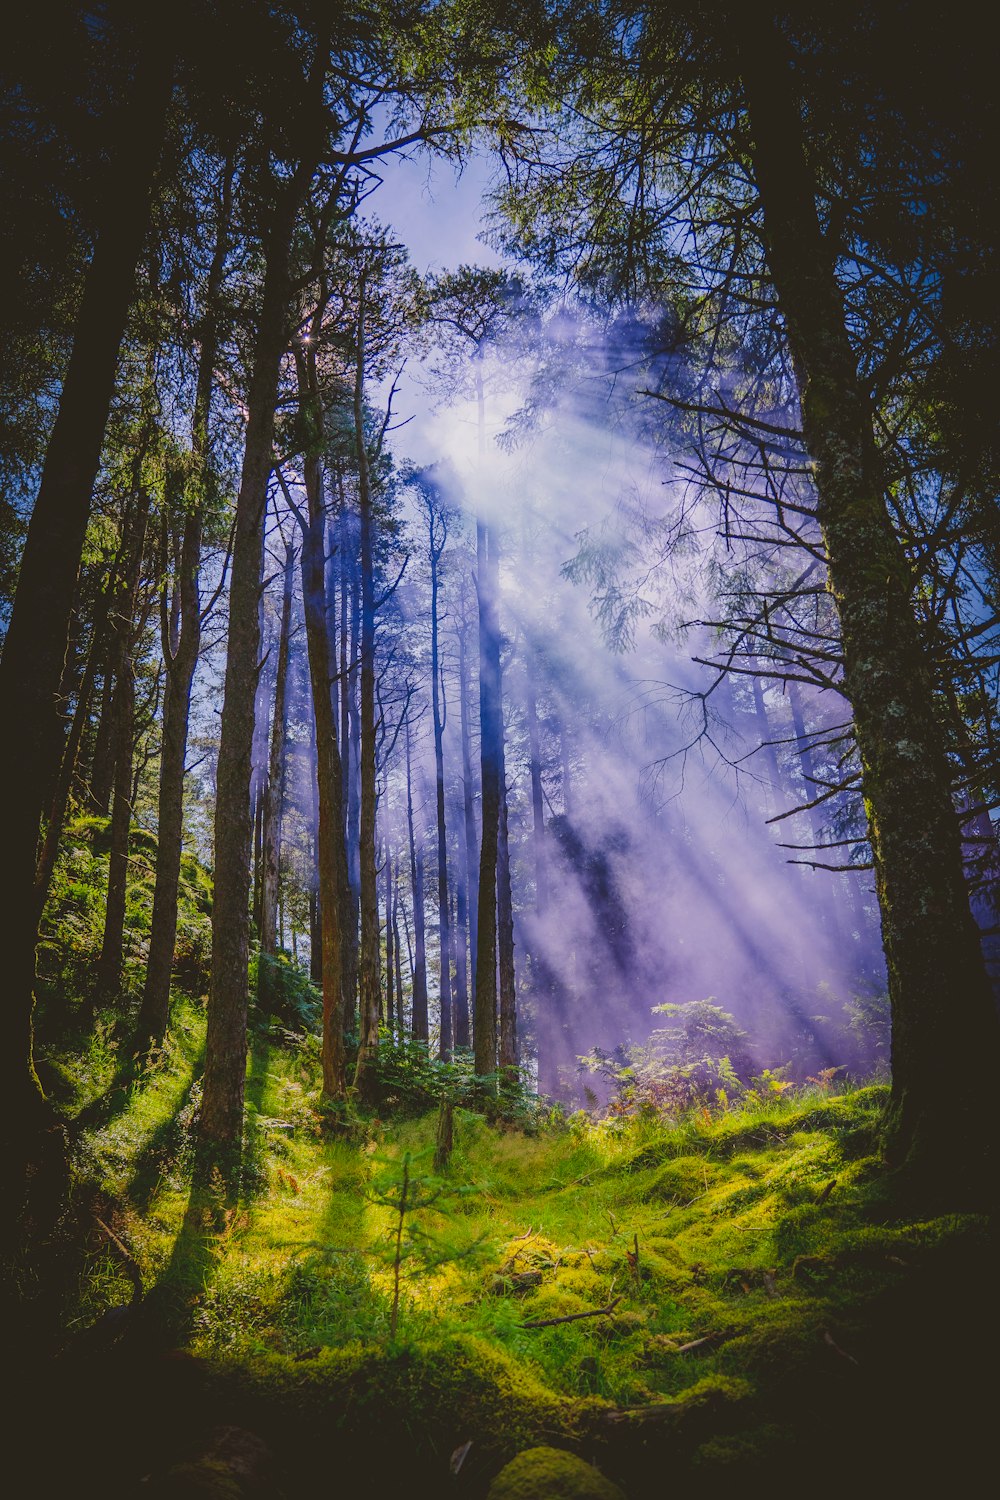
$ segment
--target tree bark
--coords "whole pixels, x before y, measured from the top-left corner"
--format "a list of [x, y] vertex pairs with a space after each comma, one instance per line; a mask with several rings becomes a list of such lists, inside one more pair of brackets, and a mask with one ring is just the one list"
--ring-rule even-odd
[[133, 292], [136, 267], [149, 223], [150, 202], [171, 92], [172, 54], [152, 26], [114, 134], [115, 153], [104, 181], [101, 221], [74, 331], [73, 347], [30, 521], [0, 668], [0, 696], [8, 722], [18, 729], [0, 736], [0, 766], [4, 785], [13, 790], [4, 825], [5, 899], [0, 910], [0, 946], [4, 955], [6, 1025], [2, 1072], [4, 1095], [18, 1123], [15, 1143], [4, 1155], [4, 1191], [10, 1226], [21, 1216], [32, 1160], [32, 1196], [38, 1200], [52, 1147], [53, 1183], [63, 1175], [54, 1165], [62, 1150], [34, 1069], [33, 1020], [37, 912], [35, 884], [40, 826], [54, 782], [61, 740], [57, 699], [67, 644], [71, 611], [122, 337]]
[[356, 1025], [359, 982], [360, 850], [360, 765], [361, 743], [359, 691], [359, 663], [361, 632], [361, 604], [360, 581], [352, 557], [349, 569], [350, 621], [349, 667], [347, 681], [348, 737], [350, 753], [345, 778], [347, 789], [346, 823], [349, 878], [349, 908], [345, 916], [348, 946], [345, 976], [345, 1009], [347, 1029], [353, 1031]]
[[534, 650], [529, 646], [526, 665], [526, 695], [525, 700], [529, 755], [529, 771], [532, 811], [532, 836], [535, 870], [535, 912], [540, 919], [547, 910], [548, 903], [543, 790], [541, 767], [541, 752], [537, 710], [537, 691], [535, 677]]
[[167, 625], [165, 600], [162, 642], [165, 682], [158, 810], [158, 845], [147, 973], [134, 1048], [141, 1054], [163, 1041], [168, 1026], [170, 986], [177, 929], [177, 907], [183, 839], [183, 797], [192, 686], [201, 645], [200, 565], [210, 450], [210, 416], [219, 338], [218, 307], [228, 246], [232, 204], [232, 171], [224, 180], [213, 254], [206, 283], [197, 379], [192, 424], [192, 453], [197, 491], [189, 502], [180, 546], [179, 575], [174, 584], [171, 626]]
[[90, 713], [99, 660], [105, 644], [109, 596], [106, 592], [99, 603], [90, 652], [78, 690], [76, 706], [60, 764], [59, 772], [46, 823], [45, 835], [36, 868], [35, 889], [37, 919], [40, 920], [47, 897], [62, 835], [84, 734]]
[[466, 876], [469, 935], [471, 1002], [474, 1008], [478, 941], [478, 868], [479, 854], [475, 815], [475, 788], [472, 768], [471, 737], [469, 718], [469, 680], [467, 666], [467, 628], [464, 618], [458, 631], [460, 727], [462, 752], [465, 872]]
[[200, 1138], [206, 1157], [219, 1156], [228, 1170], [235, 1166], [235, 1152], [241, 1142], [245, 1085], [250, 925], [249, 911], [252, 822], [250, 795], [255, 702], [260, 646], [258, 607], [268, 481], [271, 472], [274, 420], [280, 365], [287, 343], [287, 321], [291, 297], [290, 244], [298, 209], [312, 176], [312, 163], [301, 162], [286, 183], [277, 189], [277, 199], [265, 246], [265, 275], [249, 391], [246, 438], [234, 530], [229, 601], [229, 632], [217, 775], [212, 979], [209, 1000]]
[[[500, 643], [498, 619], [498, 562], [495, 538], [482, 518], [477, 522], [477, 570], [479, 607], [482, 826], [478, 899], [478, 934], [474, 1031], [475, 1073], [481, 1079], [495, 1079], [497, 1063], [497, 868], [500, 807], [500, 751], [502, 732], [500, 717]], [[486, 1093], [495, 1093], [495, 1081], [481, 1086]]]
[[364, 426], [365, 332], [367, 313], [364, 276], [362, 272], [359, 293], [353, 409], [359, 497], [361, 610], [360, 682], [360, 767], [361, 797], [359, 838], [361, 931], [359, 975], [360, 985], [359, 1047], [354, 1084], [362, 1104], [373, 1105], [377, 1097], [378, 1020], [380, 1007], [378, 910], [375, 850], [376, 794], [375, 640], [374, 564], [373, 547], [374, 531], [373, 496]]
[[287, 721], [287, 687], [294, 577], [294, 547], [286, 544], [280, 624], [268, 776], [264, 813], [260, 952], [273, 957], [277, 951], [277, 919], [282, 827], [283, 788]]
[[848, 336], [833, 250], [821, 230], [787, 45], [777, 24], [742, 27], [740, 61], [751, 133], [753, 170], [760, 192], [770, 273], [778, 296], [798, 384], [806, 442], [814, 464], [817, 510], [828, 556], [829, 584], [838, 608], [844, 653], [844, 688], [853, 708], [886, 954], [893, 1025], [891, 1098], [884, 1124], [884, 1147], [889, 1163], [909, 1165], [929, 1188], [955, 1194], [983, 1189], [984, 1159], [995, 1153], [996, 1117], [987, 1090], [946, 1088], [945, 1080], [962, 1077], [971, 1055], [987, 1077], [999, 1054], [998, 1030], [964, 878], [959, 822], [950, 792], [949, 770], [936, 718], [929, 667], [915, 624], [910, 570], [887, 511], [870, 407]]
[[429, 1037], [428, 1000], [427, 996], [424, 900], [424, 871], [422, 847], [416, 840], [414, 828], [410, 724], [407, 720], [406, 738], [407, 817], [414, 926], [414, 950], [412, 968], [411, 1031], [414, 1040], [427, 1042]]
[[386, 970], [385, 1005], [385, 1019], [390, 1034], [394, 1031], [395, 1016], [394, 1012], [395, 998], [395, 975], [393, 951], [393, 930], [392, 926], [393, 896], [392, 863], [387, 845], [385, 853], [385, 900], [386, 904], [385, 943]]
[[113, 725], [114, 675], [111, 663], [114, 651], [113, 632], [109, 631], [106, 635], [102, 668], [100, 705], [89, 782], [89, 800], [94, 812], [106, 818], [110, 812], [114, 773], [113, 748]]
[[400, 902], [400, 860], [397, 858], [393, 886], [392, 927], [395, 973], [395, 984], [397, 1012], [397, 1035], [402, 1039], [405, 1034], [405, 1028], [400, 935], [398, 918]]
[[455, 960], [454, 1024], [455, 1046], [467, 1048], [471, 1040], [468, 983], [467, 944], [468, 920], [468, 898], [464, 873], [460, 873], [455, 880]]
[[[445, 714], [442, 702], [439, 642], [439, 565], [447, 534], [433, 495], [427, 499], [428, 529], [428, 546], [431, 574], [431, 688], [435, 765], [440, 969], [440, 1022], [438, 1055], [441, 1060], [451, 1059], [453, 1030], [451, 979], [451, 947], [443, 745]], [[440, 542], [436, 540], [435, 521], [440, 529]]]
[[302, 551], [303, 594], [316, 738], [318, 821], [317, 838], [322, 965], [323, 1021], [322, 1050], [323, 1096], [331, 1100], [344, 1098], [347, 1088], [344, 1001], [345, 942], [343, 928], [344, 895], [348, 880], [343, 817], [343, 780], [333, 707], [334, 662], [331, 647], [325, 585], [326, 516], [323, 501], [320, 461], [317, 455], [306, 455], [305, 476], [309, 515]]
[[501, 716], [500, 763], [500, 807], [498, 837], [497, 896], [499, 977], [499, 1049], [498, 1060], [503, 1085], [509, 1086], [515, 1083], [519, 1058], [518, 1054], [514, 949], [514, 928], [508, 830], [508, 812], [504, 749]]
[[[103, 940], [97, 967], [97, 994], [106, 999], [117, 999], [121, 988], [128, 867], [128, 850], [133, 794], [132, 778], [135, 729], [135, 683], [132, 655], [136, 639], [136, 612], [142, 561], [150, 504], [149, 492], [138, 490], [127, 522], [126, 573], [115, 607], [115, 649], [114, 672], [116, 687], [113, 708], [114, 765], [114, 797], [111, 821], [109, 867]], [[137, 482], [142, 460], [136, 458]]]

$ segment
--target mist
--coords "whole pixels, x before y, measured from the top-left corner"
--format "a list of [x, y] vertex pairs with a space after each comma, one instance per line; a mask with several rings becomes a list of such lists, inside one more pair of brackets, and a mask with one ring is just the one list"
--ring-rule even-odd
[[[836, 689], [714, 671], [720, 633], [706, 625], [746, 558], [720, 532], [714, 505], [677, 475], [688, 454], [645, 391], [675, 356], [634, 357], [635, 330], [646, 339], [657, 310], [628, 309], [610, 328], [577, 303], [550, 299], [530, 332], [492, 349], [478, 367], [486, 395], [480, 408], [470, 387], [472, 365], [423, 345], [409, 355], [392, 414], [397, 551], [408, 555], [379, 612], [377, 645], [381, 674], [378, 850], [403, 893], [403, 984], [413, 983], [412, 859], [408, 857], [410, 816], [424, 870], [432, 1041], [441, 986], [436, 890], [434, 745], [426, 682], [428, 598], [427, 519], [411, 471], [431, 482], [449, 519], [440, 566], [440, 641], [448, 854], [453, 884], [468, 877], [463, 846], [464, 779], [459, 694], [466, 692], [475, 815], [479, 817], [475, 521], [485, 519], [499, 540], [505, 770], [522, 1064], [544, 1091], [574, 1100], [592, 1083], [580, 1066], [585, 1053], [645, 1041], [656, 1024], [653, 1007], [712, 998], [746, 1029], [754, 1068], [785, 1068], [799, 1080], [825, 1067], [861, 1075], [881, 1058], [849, 1022], [852, 999], [881, 992], [885, 981], [872, 879], [838, 845], [863, 851], [863, 814], [847, 794], [809, 810], [819, 779], [815, 752], [850, 716]], [[395, 231], [421, 270], [448, 271], [441, 250], [520, 276], [520, 269], [477, 241], [488, 168], [478, 160], [452, 183], [417, 159], [383, 168]], [[286, 857], [313, 888], [316, 804], [305, 669], [291, 673]], [[262, 770], [267, 749], [266, 662], [254, 762]], [[287, 919], [282, 936], [308, 958], [311, 936]], [[459, 636], [464, 631], [467, 681], [458, 682]], [[410, 803], [403, 746], [410, 739]], [[815, 851], [830, 840], [838, 858]]]

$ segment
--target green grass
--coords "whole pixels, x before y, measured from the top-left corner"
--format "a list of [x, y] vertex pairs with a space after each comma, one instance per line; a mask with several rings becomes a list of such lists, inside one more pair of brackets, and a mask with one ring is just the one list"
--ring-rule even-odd
[[[147, 1308], [163, 1339], [205, 1362], [235, 1401], [266, 1407], [289, 1443], [314, 1408], [352, 1441], [380, 1444], [390, 1406], [412, 1452], [434, 1468], [477, 1425], [479, 1474], [531, 1442], [553, 1440], [593, 1454], [637, 1495], [645, 1493], [626, 1416], [609, 1423], [609, 1412], [670, 1402], [669, 1421], [654, 1425], [655, 1440], [681, 1472], [747, 1471], [777, 1461], [789, 1442], [789, 1411], [809, 1426], [802, 1400], [843, 1401], [881, 1370], [924, 1296], [988, 1254], [988, 1223], [971, 1215], [913, 1222], [895, 1207], [874, 1150], [885, 1087], [787, 1094], [745, 1109], [693, 1113], [678, 1124], [647, 1118], [610, 1121], [542, 1119], [529, 1134], [456, 1110], [453, 1161], [440, 1182], [430, 1173], [436, 1118], [361, 1122], [349, 1140], [326, 1132], [317, 1106], [315, 1053], [258, 1037], [248, 1065], [248, 1151], [239, 1203], [191, 1186], [191, 1143], [205, 1015], [197, 1002], [180, 1002], [170, 1045], [146, 1081], [118, 1094], [112, 1115], [78, 1140], [78, 1170], [143, 1269]], [[75, 1333], [129, 1291], [112, 1246], [95, 1233], [67, 1327]], [[397, 1337], [390, 1338], [396, 1228], [391, 1200], [406, 1161], [421, 1190], [447, 1189], [429, 1208], [405, 1218]], [[100, 1065], [62, 1061], [63, 1077], [80, 1079], [80, 1098], [113, 1074], [105, 1037]], [[598, 1315], [538, 1327], [525, 1326], [582, 1313]]]

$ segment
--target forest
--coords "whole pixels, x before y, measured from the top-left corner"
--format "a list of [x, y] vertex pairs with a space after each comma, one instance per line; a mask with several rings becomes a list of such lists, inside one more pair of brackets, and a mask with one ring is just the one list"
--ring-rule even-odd
[[1000, 598], [997, 91], [970, 5], [657, 0], [215, 0], [42, 0], [7, 19], [0, 71], [0, 383], [0, 778], [9, 795], [3, 819], [2, 1273], [12, 1494], [289, 1499], [306, 1492], [499, 1500], [656, 1500], [680, 1483], [711, 1496], [798, 1483], [815, 1493], [968, 1492], [991, 1457], [1000, 1139]]

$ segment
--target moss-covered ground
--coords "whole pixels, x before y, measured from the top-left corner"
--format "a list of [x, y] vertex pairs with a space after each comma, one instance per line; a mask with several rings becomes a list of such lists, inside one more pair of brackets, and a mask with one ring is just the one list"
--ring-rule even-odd
[[[39, 1447], [36, 1494], [63, 1493], [65, 1464], [106, 1493], [210, 1493], [181, 1472], [207, 1424], [233, 1423], [261, 1437], [275, 1463], [274, 1489], [216, 1492], [297, 1494], [324, 1474], [340, 1476], [335, 1493], [483, 1496], [496, 1472], [521, 1449], [545, 1443], [584, 1455], [636, 1500], [686, 1481], [713, 1492], [745, 1478], [775, 1489], [796, 1474], [814, 1492], [935, 1471], [959, 1474], [979, 1434], [989, 1393], [974, 1366], [977, 1351], [992, 1350], [998, 1264], [988, 1217], [913, 1212], [875, 1154], [884, 1087], [816, 1088], [737, 1108], [695, 1111], [679, 1121], [535, 1115], [512, 1126], [457, 1109], [450, 1165], [434, 1173], [435, 1116], [359, 1121], [334, 1133], [317, 1109], [315, 1051], [262, 1033], [251, 1048], [248, 1144], [240, 1196], [192, 1184], [192, 1145], [205, 1017], [196, 1002], [179, 1002], [170, 1047], [141, 1084], [116, 1083], [114, 1046], [101, 1041], [51, 1064], [49, 1079], [75, 1118], [76, 1213], [65, 1231], [67, 1297], [60, 1350], [39, 1365], [61, 1442]], [[101, 1316], [132, 1297], [131, 1259], [140, 1270], [145, 1295], [130, 1315]]]

